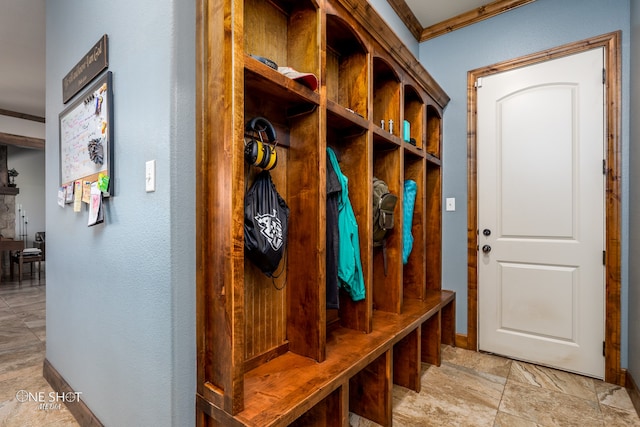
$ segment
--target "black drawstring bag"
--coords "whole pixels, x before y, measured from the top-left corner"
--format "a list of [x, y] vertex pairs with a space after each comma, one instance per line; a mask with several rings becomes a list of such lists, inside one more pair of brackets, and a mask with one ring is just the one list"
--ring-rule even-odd
[[244, 204], [244, 228], [245, 250], [246, 255], [267, 277], [278, 277], [274, 274], [286, 250], [289, 212], [289, 208], [277, 191], [272, 181], [270, 173], [267, 171], [263, 171], [257, 175], [255, 181], [245, 195]]

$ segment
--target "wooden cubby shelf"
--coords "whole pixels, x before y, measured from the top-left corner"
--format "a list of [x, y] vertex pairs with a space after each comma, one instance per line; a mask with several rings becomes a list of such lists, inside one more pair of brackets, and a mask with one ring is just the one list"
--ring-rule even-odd
[[303, 104], [319, 105], [320, 101], [319, 93], [310, 90], [305, 86], [287, 77], [275, 70], [263, 64], [249, 55], [245, 55], [245, 91], [252, 94], [268, 96], [281, 102], [294, 105]]
[[[196, 418], [198, 426], [348, 426], [350, 411], [386, 427], [393, 424], [392, 393], [394, 384], [419, 392], [422, 363], [439, 365], [441, 344], [455, 344], [455, 293], [441, 288], [442, 115], [449, 98], [365, 0], [197, 0], [197, 84], [197, 300], [197, 367]], [[254, 117], [266, 117], [276, 132], [277, 165], [269, 172], [275, 187], [290, 208], [286, 252], [279, 267], [284, 272], [276, 279], [264, 275], [244, 254], [244, 195], [261, 169], [245, 161], [246, 125]], [[365, 297], [354, 302], [343, 286], [329, 305], [330, 284], [337, 274], [330, 266], [331, 231], [329, 218], [327, 147], [336, 154], [341, 173], [347, 177], [349, 199], [356, 222]], [[387, 232], [384, 248], [373, 243], [373, 197], [372, 178], [383, 179], [398, 198], [394, 213], [394, 227]], [[403, 216], [404, 189], [408, 179], [417, 183], [411, 224], [412, 248], [407, 260], [403, 260], [403, 233], [409, 230]], [[317, 89], [290, 78], [255, 58], [259, 56], [318, 78]], [[405, 119], [411, 127], [405, 136]]]
[[398, 148], [402, 145], [402, 141], [399, 137], [389, 133], [388, 131], [383, 129], [373, 124], [373, 132], [374, 144], [384, 150], [385, 149]]
[[427, 153], [426, 156], [427, 161], [433, 165], [436, 166], [440, 167], [441, 165], [441, 159], [432, 155]]
[[348, 110], [339, 104], [329, 100], [327, 100], [327, 107], [328, 121], [332, 127], [340, 131], [342, 135], [347, 137], [362, 134], [368, 130], [369, 122], [361, 116], [351, 110]]
[[403, 145], [405, 153], [406, 153], [419, 158], [425, 158], [426, 156], [423, 150], [404, 141]]

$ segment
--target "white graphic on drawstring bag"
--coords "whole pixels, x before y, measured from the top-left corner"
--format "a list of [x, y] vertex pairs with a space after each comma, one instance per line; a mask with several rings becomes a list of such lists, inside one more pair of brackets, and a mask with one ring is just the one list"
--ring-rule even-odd
[[274, 209], [272, 214], [260, 214], [254, 217], [260, 227], [261, 234], [266, 238], [270, 245], [275, 251], [279, 250], [283, 243], [283, 232], [281, 222], [276, 214], [276, 210]]

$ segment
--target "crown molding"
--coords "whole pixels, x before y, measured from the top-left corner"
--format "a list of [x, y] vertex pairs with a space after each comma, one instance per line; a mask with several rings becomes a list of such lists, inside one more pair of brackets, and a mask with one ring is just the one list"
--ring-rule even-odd
[[409, 30], [418, 41], [422, 42], [473, 24], [535, 1], [536, 0], [497, 0], [487, 4], [425, 28], [424, 29], [411, 9], [407, 4], [405, 0], [387, 0], [392, 7]]

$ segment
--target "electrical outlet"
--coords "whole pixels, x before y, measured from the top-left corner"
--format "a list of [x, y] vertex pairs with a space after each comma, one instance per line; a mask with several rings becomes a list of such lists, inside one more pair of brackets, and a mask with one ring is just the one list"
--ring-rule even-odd
[[446, 198], [446, 211], [455, 211], [455, 198]]
[[155, 192], [155, 184], [156, 160], [151, 160], [146, 162], [145, 176], [145, 180], [146, 192]]

